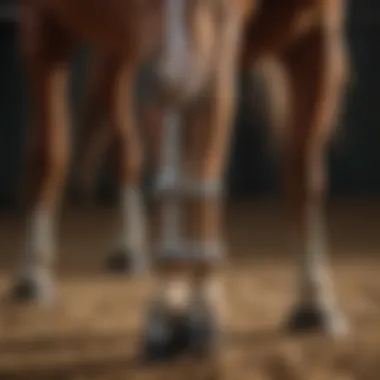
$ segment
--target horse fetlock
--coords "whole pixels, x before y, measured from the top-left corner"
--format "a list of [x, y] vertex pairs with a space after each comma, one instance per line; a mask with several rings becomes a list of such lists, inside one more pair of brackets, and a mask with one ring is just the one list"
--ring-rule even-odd
[[306, 304], [304, 305], [300, 305], [294, 308], [290, 316], [288, 323], [288, 328], [291, 333], [322, 332], [330, 336], [339, 338], [348, 334], [349, 330], [348, 323], [344, 316], [336, 306], [324, 306], [316, 304]]

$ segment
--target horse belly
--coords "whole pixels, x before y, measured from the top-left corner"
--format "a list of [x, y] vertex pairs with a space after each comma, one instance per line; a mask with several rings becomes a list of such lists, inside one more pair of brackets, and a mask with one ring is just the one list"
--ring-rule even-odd
[[137, 2], [132, 0], [127, 1], [117, 0], [39, 0], [44, 2], [44, 4], [57, 19], [75, 35], [89, 42], [94, 45], [107, 49], [113, 49], [119, 52], [126, 51], [136, 44], [140, 30]]
[[247, 29], [248, 33], [246, 38], [250, 49], [255, 49], [255, 57], [260, 58], [278, 53], [307, 34], [318, 25], [318, 4], [319, 0], [262, 0], [260, 7], [250, 21]]

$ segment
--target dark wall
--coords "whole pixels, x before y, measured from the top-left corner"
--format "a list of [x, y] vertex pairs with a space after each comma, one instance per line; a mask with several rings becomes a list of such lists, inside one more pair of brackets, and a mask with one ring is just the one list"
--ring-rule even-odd
[[0, 27], [0, 113], [1, 117], [0, 132], [0, 201], [2, 205], [6, 204], [13, 200], [17, 188], [16, 184], [22, 167], [21, 162], [21, 149], [24, 138], [24, 134], [26, 121], [26, 102], [25, 85], [19, 65], [15, 43], [15, 30], [10, 24]]
[[[329, 163], [330, 167], [331, 191], [334, 195], [352, 195], [359, 196], [380, 195], [380, 98], [379, 94], [380, 82], [380, 4], [379, 0], [357, 0], [351, 2], [351, 10], [347, 29], [351, 51], [352, 67], [354, 71], [355, 82], [351, 92], [347, 99], [347, 111], [342, 121], [342, 129], [332, 145]], [[0, 27], [0, 112], [1, 116], [0, 135], [0, 205], [11, 204], [16, 198], [18, 190], [18, 181], [22, 172], [22, 154], [27, 118], [27, 100], [25, 79], [21, 69], [17, 51], [17, 37], [15, 25], [3, 23]], [[228, 177], [231, 193], [238, 196], [274, 193], [278, 187], [278, 178], [276, 170], [276, 158], [268, 148], [267, 132], [264, 123], [252, 108], [252, 103], [248, 101], [246, 95], [251, 89], [245, 78], [240, 82], [241, 98], [232, 148]], [[82, 74], [85, 70], [85, 59], [83, 55], [77, 60], [72, 79], [72, 107], [74, 112], [80, 94]], [[1, 0], [0, 5], [12, 1]]]

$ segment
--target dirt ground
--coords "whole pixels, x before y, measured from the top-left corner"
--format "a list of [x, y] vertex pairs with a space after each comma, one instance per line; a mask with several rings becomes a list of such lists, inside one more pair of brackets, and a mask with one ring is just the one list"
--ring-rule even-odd
[[30, 305], [14, 305], [6, 298], [12, 266], [22, 245], [21, 237], [22, 219], [17, 215], [2, 215], [0, 219], [0, 292], [3, 297], [0, 302], [0, 379], [103, 380], [193, 379], [259, 380], [380, 380], [380, 277], [380, 259], [378, 255], [380, 248], [380, 202], [335, 203], [330, 209], [329, 218], [332, 261], [339, 301], [351, 324], [352, 335], [341, 341], [335, 341], [319, 336], [298, 338], [290, 337], [281, 329], [294, 299], [292, 295], [295, 256], [287, 247], [284, 216], [275, 203], [238, 204], [227, 208], [227, 239], [230, 250], [230, 265], [222, 276], [226, 286], [229, 306], [224, 323], [225, 341], [220, 353], [214, 359], [203, 363], [187, 360], [171, 365], [147, 366], [138, 357], [144, 312], [152, 285], [152, 278], [148, 274], [142, 278], [114, 278], [103, 273], [103, 263], [115, 224], [115, 209], [68, 211], [63, 214], [57, 300], [52, 306], [43, 308]]

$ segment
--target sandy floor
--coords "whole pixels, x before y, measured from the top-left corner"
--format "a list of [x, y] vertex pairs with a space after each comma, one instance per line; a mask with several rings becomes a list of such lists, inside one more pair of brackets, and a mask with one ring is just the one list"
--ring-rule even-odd
[[18, 216], [4, 215], [0, 221], [1, 272], [0, 279], [0, 293], [4, 296], [0, 302], [0, 379], [109, 380], [124, 379], [205, 379], [332, 380], [339, 379], [380, 380], [380, 280], [377, 276], [380, 272], [380, 234], [380, 203], [337, 204], [331, 209], [330, 218], [333, 267], [341, 306], [352, 323], [352, 335], [343, 341], [335, 342], [322, 337], [290, 338], [280, 330], [292, 304], [293, 270], [291, 253], [285, 248], [284, 219], [273, 204], [262, 203], [237, 206], [228, 211], [227, 233], [231, 254], [231, 265], [222, 277], [228, 291], [229, 307], [225, 322], [225, 343], [220, 353], [212, 362], [200, 363], [185, 361], [171, 366], [149, 367], [138, 359], [140, 331], [152, 281], [148, 275], [143, 278], [113, 278], [102, 273], [102, 265], [114, 225], [114, 210], [107, 210], [67, 212], [63, 215], [61, 260], [59, 264], [58, 299], [50, 309], [10, 304], [5, 297], [9, 282], [10, 267], [20, 247], [21, 220]]

